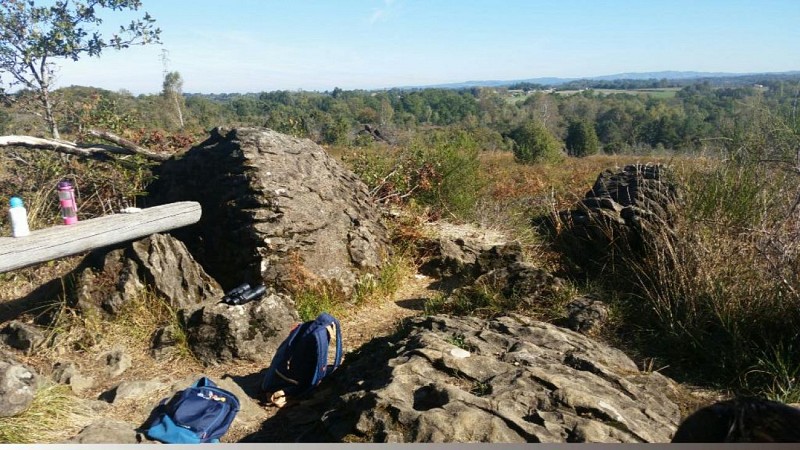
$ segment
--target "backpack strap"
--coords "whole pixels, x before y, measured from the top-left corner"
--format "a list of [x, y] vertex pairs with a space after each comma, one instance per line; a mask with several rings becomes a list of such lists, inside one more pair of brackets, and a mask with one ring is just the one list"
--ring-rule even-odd
[[[314, 387], [326, 376], [339, 367], [342, 357], [342, 348], [341, 327], [339, 321], [332, 316], [326, 313], [321, 313], [316, 320], [321, 326], [317, 329], [316, 334], [318, 366], [312, 379], [309, 390]], [[332, 325], [335, 329], [336, 349], [334, 363], [330, 365], [327, 364], [329, 342], [332, 337], [329, 333], [329, 327]]]
[[342, 334], [341, 327], [339, 321], [335, 318], [331, 316], [336, 332], [336, 350], [334, 363], [330, 369], [331, 372], [339, 367], [341, 363], [343, 350], [342, 338]]
[[302, 323], [298, 323], [290, 332], [288, 337], [281, 344], [276, 351], [268, 370], [262, 381], [262, 389], [267, 390], [270, 384], [272, 384], [276, 376], [279, 376], [283, 380], [291, 383], [292, 381], [296, 384], [295, 380], [288, 380], [278, 372], [280, 362], [285, 359], [285, 355], [290, 354], [291, 350], [295, 343], [296, 338], [300, 335]]

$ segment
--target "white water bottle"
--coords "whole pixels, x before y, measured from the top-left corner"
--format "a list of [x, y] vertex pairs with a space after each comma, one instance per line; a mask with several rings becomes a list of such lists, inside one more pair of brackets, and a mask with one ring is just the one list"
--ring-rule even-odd
[[18, 197], [11, 197], [10, 202], [9, 214], [12, 230], [12, 237], [20, 237], [29, 235], [30, 231], [27, 218], [27, 212], [23, 205], [22, 199]]

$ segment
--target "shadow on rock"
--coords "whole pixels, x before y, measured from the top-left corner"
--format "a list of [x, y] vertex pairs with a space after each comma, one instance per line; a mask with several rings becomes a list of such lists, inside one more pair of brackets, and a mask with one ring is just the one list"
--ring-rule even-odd
[[420, 298], [415, 298], [399, 300], [395, 302], [396, 305], [402, 308], [410, 310], [420, 311], [424, 311], [427, 299], [423, 297], [418, 297]]
[[230, 378], [235, 383], [250, 397], [254, 400], [259, 401], [262, 399], [261, 383], [269, 368], [268, 367], [258, 372], [247, 375], [241, 376], [227, 374], [222, 377]]
[[48, 316], [41, 320], [37, 319], [37, 323], [46, 324], [49, 319], [48, 311], [55, 303], [59, 295], [63, 294], [63, 282], [62, 278], [55, 278], [41, 285], [28, 294], [20, 298], [4, 302], [0, 307], [0, 323], [16, 319], [26, 313], [31, 313], [37, 316]]

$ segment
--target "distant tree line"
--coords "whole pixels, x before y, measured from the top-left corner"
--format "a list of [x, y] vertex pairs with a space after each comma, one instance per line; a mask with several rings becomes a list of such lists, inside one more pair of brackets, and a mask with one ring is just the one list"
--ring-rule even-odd
[[[692, 151], [726, 144], [724, 139], [741, 135], [756, 123], [751, 116], [767, 109], [793, 120], [792, 127], [798, 127], [797, 107], [800, 96], [800, 81], [796, 78], [767, 78], [735, 87], [720, 87], [709, 81], [695, 82], [665, 95], [629, 91], [632, 86], [643, 87], [647, 84], [625, 80], [597, 84], [628, 90], [618, 93], [588, 89], [569, 95], [534, 89], [523, 96], [511, 95], [508, 88], [432, 89], [368, 91], [335, 89], [327, 92], [281, 91], [244, 94], [182, 94], [182, 78], [176, 72], [169, 73], [161, 94], [134, 96], [126, 92], [112, 92], [88, 87], [67, 87], [52, 92], [54, 112], [65, 135], [75, 136], [92, 127], [128, 134], [152, 134], [156, 129], [164, 135], [179, 134], [200, 136], [215, 126], [264, 126], [299, 137], [306, 137], [324, 145], [368, 145], [372, 135], [359, 133], [367, 126], [386, 135], [405, 135], [430, 128], [455, 128], [468, 131], [483, 149], [512, 151], [533, 135], [549, 137], [540, 147], [577, 156], [603, 151], [608, 153], [648, 151], [654, 149]], [[0, 107], [0, 133], [37, 134], [47, 129], [38, 117], [27, 113], [19, 106], [35, 99], [35, 92], [23, 90], [14, 94], [15, 101]]]

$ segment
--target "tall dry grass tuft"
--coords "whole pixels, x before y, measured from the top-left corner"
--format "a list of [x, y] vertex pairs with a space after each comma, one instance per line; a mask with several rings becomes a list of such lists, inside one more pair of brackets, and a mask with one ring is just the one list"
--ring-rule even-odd
[[69, 386], [49, 384], [38, 389], [32, 403], [28, 409], [22, 413], [15, 416], [0, 418], [0, 442], [8, 444], [27, 444], [62, 441], [74, 435], [83, 427], [89, 424], [94, 419], [92, 410], [83, 402], [72, 395]]
[[59, 310], [54, 313], [55, 319], [50, 329], [51, 339], [55, 344], [50, 350], [56, 353], [66, 348], [75, 351], [85, 351], [90, 354], [116, 347], [124, 347], [137, 354], [148, 354], [151, 347], [154, 334], [161, 327], [170, 326], [174, 332], [176, 339], [174, 358], [181, 361], [194, 362], [194, 357], [189, 347], [183, 326], [176, 310], [164, 299], [149, 290], [142, 290], [139, 294], [125, 303], [118, 314], [111, 319], [102, 317], [100, 312], [90, 309], [78, 312], [71, 308], [63, 301], [58, 305], [53, 305]]
[[649, 343], [689, 376], [751, 393], [764, 393], [776, 398], [792, 398], [800, 393], [795, 375], [800, 373], [800, 353], [787, 351], [800, 347], [800, 239], [800, 227], [792, 205], [800, 190], [800, 180], [794, 175], [763, 164], [744, 164], [721, 162], [713, 168], [683, 167], [679, 171], [685, 189], [680, 221], [673, 233], [656, 233], [647, 244], [645, 254], [627, 257], [629, 301], [639, 302], [634, 314], [626, 319], [649, 331]]

